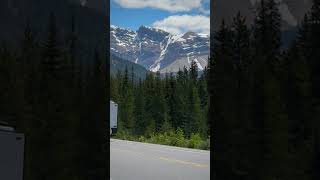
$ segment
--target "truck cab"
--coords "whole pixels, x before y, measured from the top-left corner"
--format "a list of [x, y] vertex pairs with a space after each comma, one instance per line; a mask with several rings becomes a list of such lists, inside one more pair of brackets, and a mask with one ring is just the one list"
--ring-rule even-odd
[[118, 104], [112, 101], [110, 101], [110, 136], [115, 135], [117, 131], [117, 118], [118, 108]]
[[18, 133], [16, 132], [14, 128], [10, 126], [6, 123], [2, 121], [0, 121], [0, 179], [3, 180], [21, 180], [23, 179], [23, 175], [24, 153], [24, 134]]

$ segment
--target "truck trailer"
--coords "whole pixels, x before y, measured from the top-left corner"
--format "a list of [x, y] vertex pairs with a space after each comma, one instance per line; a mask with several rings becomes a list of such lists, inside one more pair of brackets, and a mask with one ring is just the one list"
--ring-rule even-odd
[[117, 120], [118, 106], [115, 102], [111, 101], [110, 102], [110, 135], [112, 135], [116, 134], [117, 130]]
[[6, 123], [0, 121], [0, 179], [3, 180], [23, 180], [23, 175], [24, 153], [24, 134], [18, 133], [16, 132], [14, 128], [10, 126]]

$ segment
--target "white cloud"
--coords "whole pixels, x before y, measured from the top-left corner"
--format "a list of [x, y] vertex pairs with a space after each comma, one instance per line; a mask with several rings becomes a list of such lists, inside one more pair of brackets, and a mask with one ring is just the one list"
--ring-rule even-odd
[[197, 9], [202, 7], [202, 0], [114, 0], [114, 2], [118, 3], [121, 7], [128, 8], [152, 8], [164, 10], [171, 12], [185, 12], [190, 11], [193, 9]]
[[210, 18], [206, 16], [198, 15], [193, 15], [195, 16], [189, 15], [173, 15], [175, 16], [170, 16], [162, 20], [157, 21], [152, 24], [153, 27], [158, 28], [176, 35], [185, 33], [186, 32], [191, 31], [206, 34], [210, 34]]
[[204, 7], [200, 7], [199, 10], [200, 12], [206, 15], [210, 15], [210, 9], [205, 9]]

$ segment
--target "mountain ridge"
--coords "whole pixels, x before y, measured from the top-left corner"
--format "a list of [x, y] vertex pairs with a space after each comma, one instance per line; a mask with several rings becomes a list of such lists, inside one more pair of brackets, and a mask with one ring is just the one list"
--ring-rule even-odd
[[111, 54], [110, 57], [110, 71], [111, 75], [117, 75], [118, 71], [122, 73], [125, 71], [125, 67], [130, 72], [133, 70], [135, 76], [135, 80], [144, 79], [148, 70], [146, 69], [142, 66], [126, 60], [124, 60], [120, 58], [113, 54]]
[[209, 35], [189, 31], [183, 34], [177, 35], [170, 34], [170, 33], [160, 29], [146, 26], [141, 26], [136, 31], [126, 28], [118, 27], [120, 26], [110, 25], [110, 44], [111, 52], [121, 58], [141, 65], [152, 72], [160, 71], [160, 73], [175, 72], [184, 67], [190, 67], [191, 61], [193, 60], [197, 62], [200, 70], [207, 66], [207, 58], [209, 55]]

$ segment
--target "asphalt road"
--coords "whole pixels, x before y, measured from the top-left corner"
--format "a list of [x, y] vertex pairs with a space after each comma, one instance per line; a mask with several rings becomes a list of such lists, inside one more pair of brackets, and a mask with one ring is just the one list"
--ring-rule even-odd
[[210, 152], [206, 151], [168, 146], [127, 141], [122, 140], [110, 139], [110, 154], [111, 162], [110, 171], [112, 180], [210, 180]]

